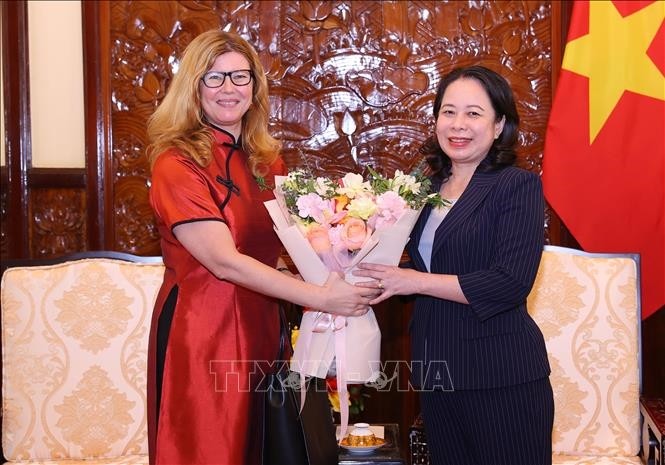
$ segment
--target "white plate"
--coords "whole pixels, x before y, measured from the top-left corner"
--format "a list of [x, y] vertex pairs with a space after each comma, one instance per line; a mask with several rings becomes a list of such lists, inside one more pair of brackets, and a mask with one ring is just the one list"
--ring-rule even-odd
[[341, 448], [342, 447], [351, 453], [366, 454], [371, 452], [385, 445], [385, 442], [382, 444], [371, 446], [349, 446], [341, 445]]

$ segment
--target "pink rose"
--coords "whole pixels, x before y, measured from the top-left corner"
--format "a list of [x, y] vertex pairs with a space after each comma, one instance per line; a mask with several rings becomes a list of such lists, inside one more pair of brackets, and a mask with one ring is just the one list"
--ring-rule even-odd
[[330, 240], [328, 236], [328, 229], [321, 225], [316, 224], [309, 227], [307, 231], [306, 236], [308, 240], [317, 254], [321, 254], [329, 252], [332, 248]]
[[358, 218], [348, 218], [346, 222], [342, 225], [342, 229], [340, 233], [340, 238], [342, 242], [348, 250], [356, 250], [360, 249], [372, 232], [368, 227], [364, 221]]

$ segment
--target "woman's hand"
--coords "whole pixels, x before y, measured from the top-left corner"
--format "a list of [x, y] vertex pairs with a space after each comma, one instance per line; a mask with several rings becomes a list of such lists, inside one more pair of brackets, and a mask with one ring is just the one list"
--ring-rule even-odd
[[405, 269], [394, 266], [366, 263], [359, 263], [358, 269], [354, 270], [353, 275], [371, 278], [374, 280], [370, 281], [356, 283], [356, 286], [376, 290], [381, 293], [377, 297], [370, 301], [370, 305], [375, 305], [385, 300], [394, 295], [410, 295], [418, 292], [417, 286], [418, 272], [411, 269]]
[[323, 288], [326, 302], [321, 310], [330, 313], [345, 316], [361, 316], [368, 312], [370, 307], [370, 302], [378, 296], [381, 292], [374, 286], [355, 286], [346, 282], [340, 274], [332, 272], [329, 276]]

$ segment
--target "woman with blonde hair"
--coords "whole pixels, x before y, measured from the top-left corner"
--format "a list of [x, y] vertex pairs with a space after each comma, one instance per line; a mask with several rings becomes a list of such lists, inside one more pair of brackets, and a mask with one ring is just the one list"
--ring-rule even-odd
[[279, 155], [280, 144], [268, 133], [269, 104], [267, 80], [255, 49], [237, 34], [215, 30], [198, 35], [187, 47], [167, 93], [148, 123], [148, 155], [152, 168], [150, 202], [155, 213], [165, 267], [164, 279], [153, 312], [149, 347], [148, 392], [150, 464], [256, 464], [261, 462], [262, 398], [257, 391], [266, 365], [271, 366], [278, 352], [280, 324], [278, 298], [316, 309], [328, 309], [347, 316], [364, 314], [377, 291], [352, 286], [335, 274], [321, 287], [294, 278], [280, 259], [281, 247], [263, 202], [272, 199], [272, 191], [262, 188], [286, 169]]

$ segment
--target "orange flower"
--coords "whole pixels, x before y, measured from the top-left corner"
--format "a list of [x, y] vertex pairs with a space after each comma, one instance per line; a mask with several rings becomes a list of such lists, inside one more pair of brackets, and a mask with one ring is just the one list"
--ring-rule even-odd
[[333, 198], [333, 199], [335, 203], [335, 212], [339, 213], [343, 211], [348, 204], [349, 202], [349, 198], [345, 195], [339, 195], [334, 197]]
[[295, 326], [291, 331], [291, 335], [290, 333], [291, 339], [291, 344], [294, 349], [298, 338], [299, 334], [299, 330], [298, 326]]

